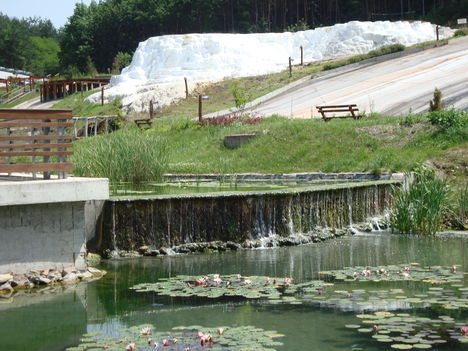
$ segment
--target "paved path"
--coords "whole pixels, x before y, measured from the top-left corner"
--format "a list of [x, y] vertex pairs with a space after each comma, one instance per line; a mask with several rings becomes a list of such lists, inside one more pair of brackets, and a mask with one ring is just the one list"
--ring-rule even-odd
[[48, 109], [58, 102], [57, 100], [50, 101], [42, 103], [40, 100], [40, 97], [36, 97], [32, 99], [31, 99], [13, 107], [15, 109]]
[[295, 87], [272, 98], [254, 108], [255, 113], [265, 116], [276, 114], [296, 118], [307, 118], [320, 116], [314, 107], [317, 105], [328, 105], [356, 103], [361, 111], [372, 112], [378, 112], [393, 115], [407, 114], [410, 109], [414, 112], [426, 112], [436, 86], [442, 91], [446, 105], [468, 110], [468, 37], [459, 39], [453, 40], [447, 45], [423, 51], [399, 58], [360, 67], [338, 74], [325, 75], [317, 79], [308, 79]]

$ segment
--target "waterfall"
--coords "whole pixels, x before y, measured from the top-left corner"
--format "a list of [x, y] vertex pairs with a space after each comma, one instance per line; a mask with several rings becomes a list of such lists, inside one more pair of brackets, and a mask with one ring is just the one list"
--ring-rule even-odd
[[362, 183], [351, 186], [341, 186], [303, 191], [294, 188], [290, 191], [237, 194], [201, 195], [174, 197], [150, 197], [143, 199], [112, 199], [105, 204], [102, 236], [110, 236], [110, 240], [101, 240], [103, 247], [99, 248], [101, 252], [106, 249], [135, 250], [142, 246], [146, 246], [156, 249], [186, 244], [218, 241], [240, 243], [247, 241], [260, 240], [264, 243], [287, 237], [294, 233], [301, 242], [301, 234], [315, 233], [317, 227], [328, 228], [332, 234], [335, 229], [344, 228], [363, 221], [370, 217], [384, 214], [388, 208], [392, 191], [391, 184], [385, 182], [380, 184], [372, 183], [368, 184]]

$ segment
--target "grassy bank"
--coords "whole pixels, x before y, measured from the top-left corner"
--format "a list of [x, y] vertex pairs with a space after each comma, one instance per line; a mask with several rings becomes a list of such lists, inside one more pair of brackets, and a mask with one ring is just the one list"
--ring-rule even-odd
[[[398, 118], [373, 115], [356, 122], [352, 119], [334, 120], [326, 124], [321, 120], [294, 120], [278, 117], [267, 118], [255, 125], [235, 124], [227, 126], [207, 126], [201, 127], [195, 122], [187, 120], [157, 120], [149, 133], [155, 133], [167, 139], [170, 164], [167, 171], [175, 173], [201, 173], [262, 172], [277, 173], [315, 171], [331, 172], [368, 171], [379, 173], [386, 171], [403, 171], [412, 169], [415, 165], [430, 160], [446, 159], [456, 150], [468, 150], [467, 129], [459, 130], [448, 138], [446, 133], [442, 133], [423, 117], [409, 123], [406, 118]], [[223, 136], [257, 130], [258, 131], [259, 135], [247, 145], [235, 150], [226, 149], [223, 144]], [[465, 160], [452, 158], [452, 164], [446, 166], [465, 172], [464, 166], [456, 163], [466, 161], [466, 155]]]
[[93, 91], [89, 91], [82, 94], [79, 92], [73, 94], [61, 100], [54, 104], [52, 108], [57, 109], [72, 109], [73, 113], [73, 116], [87, 116], [110, 115], [119, 115], [120, 113], [121, 104], [119, 100], [115, 100], [115, 101], [109, 104], [103, 104], [105, 105], [90, 103], [83, 100], [93, 94], [100, 91], [96, 90]]
[[39, 93], [37, 92], [30, 92], [30, 93], [26, 95], [19, 99], [7, 104], [0, 104], [0, 108], [12, 108], [22, 103], [35, 98], [39, 96]]

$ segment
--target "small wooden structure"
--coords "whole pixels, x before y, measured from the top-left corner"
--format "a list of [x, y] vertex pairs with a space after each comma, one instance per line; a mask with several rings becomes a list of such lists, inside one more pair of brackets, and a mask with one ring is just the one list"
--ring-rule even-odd
[[[356, 104], [350, 104], [348, 105], [328, 105], [316, 106], [319, 113], [321, 113], [323, 119], [326, 122], [333, 118], [352, 118], [356, 120], [360, 119], [362, 117], [358, 114], [359, 110]], [[347, 113], [344, 115], [337, 115], [339, 116], [334, 115], [330, 116], [330, 115], [327, 116], [328, 113]]]
[[141, 129], [147, 129], [151, 128], [152, 124], [152, 123], [151, 119], [137, 119], [133, 121], [135, 122], [135, 124]]
[[[116, 129], [111, 127], [111, 122], [117, 120], [118, 116], [116, 115], [104, 115], [102, 116], [80, 117], [73, 117], [73, 134], [74, 138], [83, 137], [95, 136], [98, 134], [99, 124], [103, 122], [104, 126], [103, 127], [104, 134], [108, 134], [110, 131]], [[79, 131], [82, 128], [84, 132], [79, 135]], [[90, 131], [90, 125], [91, 127], [91, 134]]]
[[67, 135], [66, 128], [72, 128], [72, 110], [32, 110], [10, 109], [0, 109], [0, 173], [25, 172], [31, 172], [35, 180], [37, 172], [43, 172], [43, 179], [50, 179], [50, 172], [58, 172], [59, 178], [66, 178], [66, 171], [71, 171], [74, 167], [73, 163], [67, 162], [67, 156], [73, 154], [68, 149], [72, 147], [73, 135]]
[[98, 77], [100, 78], [84, 79], [54, 80], [44, 82], [44, 83], [41, 87], [41, 102], [44, 102], [57, 99], [65, 97], [76, 92], [83, 92], [91, 90], [102, 87], [109, 84], [110, 80], [110, 77]]

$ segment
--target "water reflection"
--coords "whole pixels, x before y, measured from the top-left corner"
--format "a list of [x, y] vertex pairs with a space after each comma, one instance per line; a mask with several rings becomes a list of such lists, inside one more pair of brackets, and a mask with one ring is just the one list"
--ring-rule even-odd
[[[62, 350], [69, 346], [78, 344], [80, 336], [87, 331], [103, 330], [108, 334], [122, 327], [146, 323], [154, 324], [159, 330], [166, 330], [179, 325], [251, 325], [285, 334], [283, 350], [317, 349], [330, 350], [350, 349], [353, 344], [364, 345], [367, 350], [378, 350], [377, 346], [366, 337], [345, 329], [343, 325], [357, 322], [354, 314], [337, 309], [321, 308], [312, 306], [266, 305], [260, 302], [237, 299], [212, 300], [159, 297], [151, 293], [137, 293], [127, 288], [137, 283], [155, 281], [161, 278], [182, 274], [197, 275], [213, 273], [291, 277], [297, 281], [316, 279], [319, 271], [338, 269], [348, 266], [365, 265], [374, 266], [414, 262], [424, 265], [447, 265], [458, 264], [468, 272], [466, 238], [418, 238], [380, 234], [382, 235], [359, 236], [299, 247], [234, 252], [221, 254], [135, 259], [108, 262], [103, 266], [110, 273], [102, 280], [82, 286], [82, 290], [51, 296], [45, 300], [33, 299], [26, 305], [0, 304], [0, 339], [5, 350]], [[417, 284], [409, 282], [406, 288], [419, 289]], [[357, 288], [357, 284], [349, 288]], [[366, 285], [358, 285], [361, 289]]]

